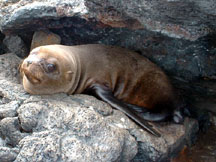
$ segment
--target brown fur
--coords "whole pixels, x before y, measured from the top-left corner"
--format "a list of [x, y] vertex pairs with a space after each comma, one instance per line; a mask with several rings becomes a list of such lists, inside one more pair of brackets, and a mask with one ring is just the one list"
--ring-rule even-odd
[[[115, 97], [124, 102], [147, 108], [152, 109], [161, 104], [168, 104], [173, 102], [174, 96], [172, 87], [167, 77], [161, 69], [144, 57], [136, 53], [129, 50], [117, 47], [101, 45], [61, 46], [63, 45], [49, 45], [36, 48], [30, 54], [23, 62], [20, 70], [23, 76], [23, 85], [26, 91], [33, 94], [49, 94], [63, 92], [71, 94], [79, 93], [83, 93], [87, 88], [96, 83], [104, 85], [111, 89]], [[44, 69], [39, 64], [47, 65], [47, 62], [57, 64], [57, 71], [54, 73], [46, 73]], [[33, 62], [28, 67], [27, 64], [29, 60]], [[42, 63], [38, 63], [41, 61], [42, 59]]]

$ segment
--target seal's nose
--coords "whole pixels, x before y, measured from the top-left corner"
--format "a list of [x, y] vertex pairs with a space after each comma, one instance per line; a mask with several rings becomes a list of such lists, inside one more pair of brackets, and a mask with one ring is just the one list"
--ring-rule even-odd
[[26, 66], [27, 67], [32, 64], [36, 63], [36, 64], [42, 60], [36, 55], [30, 54], [24, 61], [24, 62]]
[[28, 60], [26, 62], [27, 64], [27, 68], [31, 63], [32, 65], [32, 61]]

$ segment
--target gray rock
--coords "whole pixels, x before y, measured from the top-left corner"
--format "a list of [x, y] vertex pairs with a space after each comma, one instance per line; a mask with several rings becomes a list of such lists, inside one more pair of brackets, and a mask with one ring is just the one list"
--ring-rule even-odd
[[[114, 110], [107, 104], [91, 96], [83, 95], [74, 95], [68, 96], [65, 94], [61, 94], [37, 96], [31, 96], [25, 93], [19, 82], [13, 76], [13, 67], [8, 62], [20, 62], [18, 58], [9, 56], [13, 54], [0, 55], [0, 57], [4, 64], [0, 63], [0, 68], [3, 70], [0, 76], [0, 90], [4, 98], [8, 98], [9, 102], [1, 104], [7, 106], [11, 105], [17, 113], [17, 117], [5, 117], [0, 122], [1, 127], [0, 131], [3, 138], [3, 146], [10, 150], [6, 153], [0, 149], [0, 154], [8, 155], [8, 158], [17, 156], [15, 161], [131, 161], [135, 156], [135, 160], [144, 157], [153, 161], [162, 161], [181, 148], [188, 142], [184, 139], [190, 139], [192, 133], [190, 133], [198, 124], [192, 120], [187, 121], [193, 126], [186, 128], [187, 126], [168, 123], [161, 124], [151, 123], [161, 133], [163, 137], [157, 138], [151, 135], [147, 132], [143, 130], [122, 113], [118, 110]], [[12, 145], [18, 151], [14, 153], [7, 146], [8, 144]], [[7, 79], [6, 72], [10, 74]], [[19, 100], [20, 104], [14, 104]], [[139, 153], [137, 154], [138, 149]]]
[[215, 1], [213, 0], [206, 2], [205, 0], [179, 1], [164, 0], [160, 2], [156, 0], [151, 1], [143, 0], [145, 1], [119, 0], [93, 0], [89, 1], [85, 0], [77, 1], [61, 0], [47, 0], [43, 1], [41, 0], [27, 1], [22, 0], [13, 2], [2, 1], [0, 4], [1, 9], [0, 16], [1, 14], [0, 25], [3, 32], [22, 28], [28, 26], [33, 23], [38, 26], [35, 20], [38, 20], [42, 18], [47, 19], [51, 19], [76, 16], [87, 19], [95, 19], [103, 24], [115, 27], [124, 27], [134, 29], [146, 29], [162, 33], [175, 38], [185, 38], [191, 40], [195, 40], [214, 31], [215, 23]]
[[[61, 17], [77, 15], [83, 15], [87, 13], [87, 9], [84, 4], [86, 2], [83, 0], [79, 1], [57, 0], [44, 0], [46, 1], [40, 0], [29, 1], [19, 0], [21, 1], [10, 3], [11, 8], [8, 6], [8, 2], [4, 2], [4, 1], [0, 3], [0, 9], [1, 7], [0, 13], [1, 17], [0, 22], [0, 27], [1, 31], [6, 31], [4, 30], [8, 28], [21, 29], [24, 24], [29, 26], [29, 18], [31, 22], [32, 21], [36, 20], [37, 22], [34, 23], [35, 27], [39, 27], [38, 26], [37, 20], [41, 18], [49, 19], [54, 18]], [[16, 27], [13, 25], [15, 24], [19, 25]], [[14, 14], [12, 14], [8, 15], [9, 12]], [[4, 18], [2, 17], [4, 14]]]
[[[2, 147], [6, 146], [6, 144], [5, 140], [1, 137], [0, 138], [0, 147]], [[2, 136], [1, 133], [0, 135]]]
[[15, 146], [18, 144], [21, 139], [27, 135], [26, 133], [22, 133], [20, 129], [21, 129], [19, 125], [19, 122], [17, 117], [7, 117], [3, 119], [0, 122], [0, 129], [1, 135], [5, 138], [6, 144], [10, 145]]
[[[21, 123], [21, 127], [25, 129], [33, 129], [33, 135], [23, 138], [19, 145], [21, 150], [17, 158], [18, 161], [23, 161], [20, 159], [27, 159], [27, 161], [104, 161], [117, 161], [115, 160], [129, 161], [134, 157], [137, 152], [137, 145], [135, 140], [126, 130], [120, 129], [117, 127], [112, 127], [103, 120], [103, 116], [99, 114], [92, 109], [81, 106], [74, 101], [72, 96], [67, 96], [63, 94], [62, 95], [46, 96], [38, 97], [36, 100], [35, 97], [25, 101], [18, 111], [18, 115]], [[96, 100], [91, 97], [87, 100]], [[128, 152], [123, 156], [122, 157], [123, 152]], [[71, 102], [64, 102], [68, 100]]]
[[[21, 60], [17, 57], [15, 55], [9, 54], [5, 54], [2, 56], [0, 56], [0, 64], [1, 70], [0, 77], [1, 79], [6, 78], [11, 81], [17, 83], [21, 82], [20, 81], [19, 77], [19, 73], [18, 69], [19, 65], [21, 62]], [[11, 68], [8, 68], [9, 67]]]
[[16, 111], [19, 106], [20, 106], [21, 102], [17, 101], [11, 101], [10, 103], [6, 104], [0, 105], [0, 119], [2, 119], [8, 117], [14, 117], [18, 114], [17, 113]]
[[16, 158], [19, 151], [17, 148], [12, 148], [4, 147], [0, 147], [0, 161], [3, 162], [13, 162]]
[[[167, 161], [171, 158], [169, 157], [174, 157], [176, 153], [180, 151], [180, 148], [183, 148], [184, 142], [182, 141], [187, 141], [187, 144], [191, 145], [191, 141], [194, 141], [195, 137], [196, 134], [199, 129], [198, 126], [197, 121], [190, 119], [186, 118], [188, 119], [185, 119], [184, 125], [183, 125], [176, 127], [176, 125], [164, 125], [162, 130], [160, 129], [161, 125], [159, 128], [164, 134], [163, 138], [157, 139], [152, 139], [152, 137], [144, 136], [141, 133], [134, 130], [131, 132], [136, 138], [139, 144], [139, 149], [138, 153], [134, 159], [133, 158], [133, 162], [148, 161], [156, 162], [159, 161]], [[154, 141], [155, 142], [150, 142], [150, 141]]]
[[[14, 108], [13, 103], [15, 102], [19, 103], [28, 98], [29, 96], [24, 90], [21, 84], [21, 79], [19, 71], [19, 64], [21, 63], [21, 59], [15, 55], [10, 53], [11, 54], [5, 54], [0, 56], [0, 67], [1, 71], [0, 76], [0, 105], [10, 103], [11, 101], [15, 101], [13, 102], [12, 103], [11, 108], [15, 110], [17, 107]], [[10, 105], [6, 105], [6, 107], [10, 107]]]
[[28, 50], [25, 44], [21, 38], [19, 36], [15, 35], [16, 36], [6, 36], [3, 41], [4, 44], [7, 48], [9, 53], [10, 52], [15, 53], [17, 56], [22, 57], [22, 58], [27, 56], [28, 54]]
[[[97, 17], [99, 20], [108, 25], [113, 26], [125, 27], [135, 29], [142, 29], [144, 28], [149, 30], [158, 32], [170, 36], [168, 37], [183, 38], [191, 40], [195, 40], [213, 31], [214, 29], [210, 27], [209, 23], [214, 26], [215, 24], [211, 19], [215, 19], [215, 15], [207, 11], [216, 7], [213, 1], [207, 3], [203, 0], [200, 0], [198, 4], [196, 0], [188, 1], [175, 1], [165, 0], [159, 1], [155, 0], [149, 1], [146, 0], [142, 1], [137, 0], [137, 1], [128, 0], [108, 1], [95, 0], [87, 2], [90, 13], [93, 13], [94, 17]], [[205, 7], [201, 6], [202, 3], [205, 4]], [[205, 17], [210, 16], [207, 18]]]

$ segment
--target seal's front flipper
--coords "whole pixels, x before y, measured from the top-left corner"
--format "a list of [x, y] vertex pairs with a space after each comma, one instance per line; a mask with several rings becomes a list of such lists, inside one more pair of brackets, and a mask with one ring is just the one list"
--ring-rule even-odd
[[106, 102], [112, 106], [113, 107], [123, 112], [124, 113], [137, 123], [142, 126], [142, 128], [146, 130], [152, 134], [158, 137], [162, 136], [157, 132], [157, 131], [153, 129], [151, 125], [149, 125], [147, 121], [146, 121], [140, 116], [128, 107], [126, 104], [115, 98], [110, 89], [104, 86], [97, 84], [95, 84], [91, 86], [91, 91], [98, 97], [102, 100]]

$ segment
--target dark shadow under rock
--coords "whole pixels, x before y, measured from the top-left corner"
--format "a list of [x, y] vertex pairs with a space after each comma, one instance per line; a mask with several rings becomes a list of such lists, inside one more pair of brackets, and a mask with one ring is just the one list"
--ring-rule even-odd
[[3, 40], [5, 36], [0, 32], [0, 55], [3, 54], [7, 53], [6, 52], [6, 47], [3, 43]]

